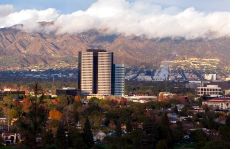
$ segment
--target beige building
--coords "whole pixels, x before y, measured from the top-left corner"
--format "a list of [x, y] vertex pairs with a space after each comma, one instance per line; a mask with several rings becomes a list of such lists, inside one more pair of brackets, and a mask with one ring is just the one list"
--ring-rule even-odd
[[92, 78], [93, 74], [93, 52], [82, 52], [81, 55], [81, 88], [84, 93], [91, 94], [93, 93], [93, 76]]
[[113, 53], [109, 52], [98, 52], [98, 79], [97, 90], [97, 94], [104, 95], [111, 95], [111, 83], [112, 73], [113, 57]]
[[205, 87], [197, 87], [197, 95], [200, 96], [206, 95], [209, 96], [213, 97], [217, 97], [221, 95], [222, 91], [220, 87], [217, 86], [219, 85], [208, 85]]
[[[120, 67], [115, 68], [117, 67], [113, 64], [113, 53], [102, 49], [87, 49], [89, 50], [83, 52], [79, 52], [78, 61], [79, 72], [78, 81], [78, 85], [80, 90], [83, 95], [96, 95], [105, 96], [114, 95], [116, 90], [117, 95], [123, 95], [124, 93], [124, 80], [120, 80], [120, 78], [125, 78], [124, 67], [124, 65], [120, 65], [122, 66], [123, 73], [120, 73]], [[121, 86], [119, 82], [123, 83], [121, 84]]]

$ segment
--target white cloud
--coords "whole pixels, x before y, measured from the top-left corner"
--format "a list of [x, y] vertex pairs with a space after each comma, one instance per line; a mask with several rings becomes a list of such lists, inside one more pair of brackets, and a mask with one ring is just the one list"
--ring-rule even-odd
[[7, 5], [0, 5], [0, 17], [3, 17], [13, 12], [13, 8], [14, 9], [12, 5], [5, 4]]
[[[8, 12], [0, 18], [0, 27], [6, 27], [18, 24], [24, 24], [26, 30], [31, 31], [53, 31], [59, 34], [68, 33], [77, 33], [87, 31], [93, 29], [104, 30], [108, 33], [114, 33], [128, 35], [145, 36], [149, 38], [164, 37], [176, 37], [180, 36], [188, 38], [196, 38], [201, 37], [212, 38], [230, 35], [229, 34], [229, 12], [213, 12], [207, 13], [198, 11], [191, 7], [184, 10], [172, 6], [164, 8], [150, 0], [148, 1], [138, 0], [133, 2], [129, 2], [125, 0], [98, 0], [90, 6], [87, 10], [83, 11], [79, 10], [70, 14], [61, 14], [56, 10], [51, 8], [44, 10], [22, 10], [18, 12]], [[43, 28], [39, 26], [37, 22], [41, 22], [42, 21], [52, 21], [55, 23], [49, 28]], [[0, 15], [5, 13], [0, 11]]]

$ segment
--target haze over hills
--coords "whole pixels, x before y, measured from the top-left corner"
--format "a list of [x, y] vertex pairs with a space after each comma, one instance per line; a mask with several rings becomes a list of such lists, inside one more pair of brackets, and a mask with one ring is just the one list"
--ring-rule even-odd
[[221, 66], [225, 66], [229, 65], [230, 37], [221, 37], [213, 39], [198, 38], [194, 39], [174, 38], [158, 38], [150, 39], [143, 36], [138, 37], [136, 36], [126, 36], [119, 34], [105, 34], [101, 31], [97, 31], [93, 30], [85, 32], [73, 34], [60, 34], [36, 32], [26, 32], [20, 29], [20, 25], [12, 27], [0, 29], [0, 70], [9, 69], [17, 69], [39, 65], [42, 67], [54, 68], [55, 67], [76, 67], [77, 63], [77, 55], [78, 51], [82, 51], [92, 47], [98, 48], [101, 47], [106, 49], [115, 53], [115, 61], [118, 63], [123, 63], [130, 66], [158, 67], [163, 60], [173, 60], [179, 57], [217, 58], [221, 60]]

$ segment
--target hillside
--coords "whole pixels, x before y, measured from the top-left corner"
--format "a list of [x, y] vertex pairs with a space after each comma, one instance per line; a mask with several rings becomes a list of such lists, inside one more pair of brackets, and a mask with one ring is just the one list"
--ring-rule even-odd
[[212, 58], [217, 58], [221, 60], [221, 66], [229, 65], [230, 38], [226, 37], [215, 39], [200, 39], [186, 40], [182, 38], [173, 39], [169, 38], [159, 39], [148, 39], [144, 37], [134, 37], [136, 36], [127, 37], [120, 35], [105, 35], [96, 31], [91, 31], [78, 34], [64, 34], [56, 35], [52, 33], [28, 33], [14, 27], [10, 28], [4, 28], [0, 29], [0, 70], [9, 69], [19, 69], [39, 65], [42, 67], [76, 67], [77, 63], [77, 52], [92, 47], [101, 47], [106, 49], [115, 53], [115, 61], [119, 63], [124, 63], [130, 66], [143, 66], [158, 67], [162, 60], [173, 60], [178, 57], [185, 57]]

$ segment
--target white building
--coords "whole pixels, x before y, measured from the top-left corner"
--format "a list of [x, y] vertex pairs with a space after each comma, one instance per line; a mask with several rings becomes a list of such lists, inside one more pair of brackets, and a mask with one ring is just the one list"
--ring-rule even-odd
[[197, 87], [197, 95], [200, 96], [206, 95], [209, 96], [213, 97], [217, 97], [221, 95], [222, 91], [220, 87], [217, 86], [219, 85], [208, 85], [205, 87]]
[[225, 98], [226, 99], [220, 98], [214, 98], [216, 99], [206, 100], [208, 101], [203, 101], [202, 104], [204, 106], [208, 106], [209, 108], [221, 110], [229, 110], [230, 108], [230, 100]]
[[214, 81], [216, 80], [216, 74], [205, 74], [204, 77], [205, 80]]

